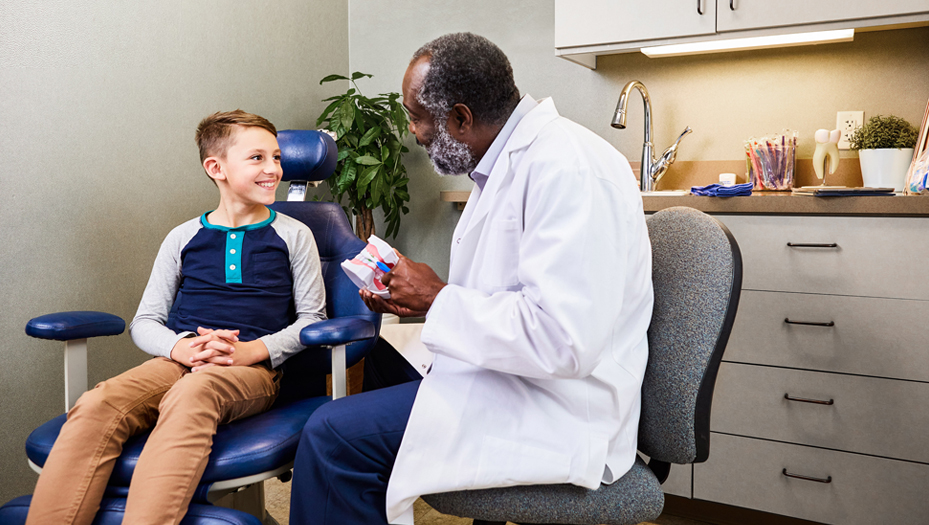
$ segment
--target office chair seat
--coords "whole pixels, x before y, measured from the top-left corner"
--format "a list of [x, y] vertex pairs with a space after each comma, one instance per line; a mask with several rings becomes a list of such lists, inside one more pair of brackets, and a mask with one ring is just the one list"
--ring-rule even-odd
[[[568, 523], [582, 525], [594, 525], [620, 523], [637, 523], [650, 520], [662, 512], [664, 495], [659, 482], [642, 459], [638, 457], [629, 472], [611, 485], [601, 485], [596, 491], [568, 484], [556, 485], [536, 485], [476, 490], [427, 495], [422, 496], [429, 505], [443, 513], [468, 517], [489, 522], [546, 523]], [[538, 505], [543, 500], [546, 505]]]
[[[308, 418], [316, 408], [329, 401], [329, 397], [314, 397], [288, 403], [273, 410], [227, 424], [220, 425], [215, 436], [209, 463], [202, 477], [201, 485], [224, 480], [233, 480], [273, 470], [289, 463], [294, 456], [301, 432]], [[148, 436], [146, 432], [127, 441], [111, 476], [107, 494], [111, 496], [126, 495], [133, 472]], [[40, 468], [44, 465], [61, 428], [67, 418], [65, 413], [36, 428], [27, 438], [26, 450], [29, 461]]]
[[[209, 505], [191, 504], [185, 517], [179, 525], [261, 525], [261, 520], [249, 514], [231, 509]], [[122, 498], [106, 498], [101, 503], [101, 507], [92, 525], [119, 525], [123, 522], [126, 500]], [[0, 524], [24, 523], [31, 503], [32, 495], [18, 497], [0, 508]]]

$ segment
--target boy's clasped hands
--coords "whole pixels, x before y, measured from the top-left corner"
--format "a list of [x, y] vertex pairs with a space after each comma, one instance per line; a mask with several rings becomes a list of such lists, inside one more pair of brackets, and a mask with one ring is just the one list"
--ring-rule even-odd
[[172, 350], [171, 355], [172, 359], [191, 368], [192, 372], [197, 372], [213, 366], [248, 366], [268, 359], [269, 354], [265, 344], [258, 340], [247, 342], [239, 341], [239, 330], [212, 329], [197, 327], [198, 336], [180, 339]]

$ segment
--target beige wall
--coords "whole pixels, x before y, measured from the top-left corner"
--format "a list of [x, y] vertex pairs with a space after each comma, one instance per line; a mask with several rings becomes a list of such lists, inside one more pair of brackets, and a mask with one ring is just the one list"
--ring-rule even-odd
[[[29, 318], [49, 312], [88, 309], [108, 311], [130, 320], [135, 311], [159, 244], [170, 228], [217, 205], [217, 192], [201, 170], [192, 135], [200, 118], [214, 111], [241, 108], [267, 117], [280, 128], [312, 128], [323, 106], [319, 100], [333, 93], [336, 87], [317, 85], [323, 75], [348, 71], [347, 0], [255, 2], [250, 0], [210, 1], [161, 0], [156, 2], [33, 0], [0, 0], [0, 159], [0, 188], [4, 197], [0, 213], [0, 298], [2, 302], [0, 366], [0, 503], [31, 491], [37, 476], [27, 468], [23, 445], [30, 430], [63, 410], [62, 345], [29, 338], [23, 332]], [[90, 342], [89, 377], [92, 385], [142, 361], [146, 356], [124, 335]]]
[[[537, 98], [552, 96], [560, 112], [606, 138], [631, 160], [640, 160], [642, 139], [642, 103], [634, 99], [626, 130], [613, 130], [609, 125], [622, 85], [635, 78], [645, 83], [652, 97], [655, 147], [662, 152], [688, 124], [695, 132], [684, 139], [677, 158], [682, 161], [742, 160], [742, 141], [750, 136], [782, 131], [786, 127], [800, 131], [800, 158], [812, 157], [814, 130], [834, 127], [836, 110], [864, 110], [865, 116], [894, 113], [919, 126], [929, 93], [929, 28], [858, 34], [850, 43], [652, 60], [639, 53], [600, 57], [597, 70], [592, 71], [554, 56], [554, 5], [552, 0], [476, 0], [469, 2], [438, 0], [426, 3], [409, 0], [350, 0], [350, 68], [376, 75], [361, 88], [375, 92], [400, 89], [400, 81], [410, 56], [422, 43], [448, 32], [469, 31], [484, 35], [499, 45], [510, 58], [520, 90]], [[442, 275], [447, 275], [448, 242], [459, 213], [452, 204], [439, 202], [439, 190], [470, 190], [471, 182], [465, 177], [443, 179], [433, 173], [423, 150], [411, 143], [407, 162], [411, 173], [411, 213], [404, 218], [396, 245], [408, 256], [428, 262]]]

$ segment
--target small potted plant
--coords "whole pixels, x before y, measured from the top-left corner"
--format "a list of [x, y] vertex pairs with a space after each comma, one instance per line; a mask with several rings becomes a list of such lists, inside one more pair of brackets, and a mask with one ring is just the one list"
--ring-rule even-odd
[[851, 150], [858, 150], [864, 187], [893, 187], [896, 192], [903, 191], [906, 174], [911, 162], [918, 133], [917, 129], [904, 119], [894, 116], [885, 117], [878, 115], [871, 118], [848, 138]]
[[373, 75], [356, 72], [350, 78], [340, 75], [328, 75], [319, 84], [340, 80], [348, 80], [351, 86], [345, 93], [323, 100], [331, 102], [317, 119], [317, 128], [324, 124], [327, 131], [334, 133], [339, 152], [336, 170], [327, 180], [334, 202], [342, 203], [343, 196], [348, 196], [348, 205], [343, 207], [349, 215], [354, 214], [356, 223], [355, 233], [364, 241], [375, 232], [373, 210], [380, 207], [384, 213], [387, 228], [384, 236], [397, 237], [401, 215], [410, 211], [405, 205], [410, 199], [407, 186], [409, 181], [401, 157], [408, 149], [403, 144], [403, 139], [409, 128], [409, 122], [405, 109], [399, 101], [399, 93], [385, 93], [373, 98], [364, 97], [354, 81]]

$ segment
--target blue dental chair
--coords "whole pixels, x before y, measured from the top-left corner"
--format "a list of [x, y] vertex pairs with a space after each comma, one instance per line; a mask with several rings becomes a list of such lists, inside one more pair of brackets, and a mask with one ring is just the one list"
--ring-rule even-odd
[[[337, 154], [335, 142], [323, 132], [301, 130], [279, 131], [278, 139], [282, 152], [283, 180], [290, 182], [288, 201], [274, 203], [271, 208], [308, 224], [318, 245], [327, 297], [327, 320], [308, 326], [301, 332], [300, 340], [308, 348], [284, 362], [280, 395], [272, 408], [264, 413], [218, 427], [207, 467], [182, 525], [252, 525], [275, 522], [264, 510], [262, 481], [276, 477], [288, 480], [302, 429], [312, 412], [322, 404], [346, 394], [346, 368], [360, 361], [375, 346], [382, 317], [368, 310], [358, 295], [357, 289], [340, 268], [340, 262], [353, 257], [367, 245], [355, 236], [344, 212], [338, 204], [325, 202], [304, 202], [307, 186], [327, 178], [335, 170]], [[117, 316], [100, 312], [64, 312], [34, 318], [27, 324], [26, 333], [33, 337], [65, 341], [65, 394], [67, 411], [87, 388], [87, 338], [121, 334], [125, 329], [125, 322]], [[130, 438], [112, 473], [95, 525], [121, 523], [131, 476], [147, 437], [147, 433]], [[26, 450], [30, 466], [39, 473], [66, 418], [65, 413], [38, 427], [27, 439]], [[32, 496], [21, 496], [0, 507], [0, 525], [24, 523]], [[242, 501], [252, 501], [249, 510], [253, 515], [211, 504], [233, 492]], [[326, 395], [325, 372], [332, 370], [332, 397]]]

